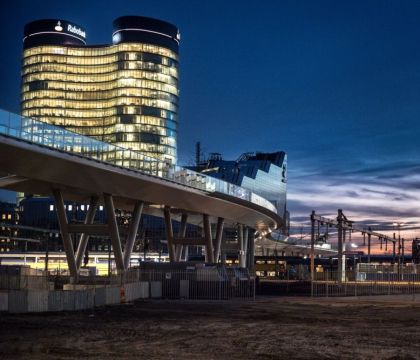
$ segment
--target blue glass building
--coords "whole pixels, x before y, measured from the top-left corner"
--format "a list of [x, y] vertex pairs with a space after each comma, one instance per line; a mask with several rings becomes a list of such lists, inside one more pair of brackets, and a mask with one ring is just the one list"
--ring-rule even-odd
[[275, 206], [279, 215], [288, 223], [287, 200], [287, 156], [285, 152], [279, 151], [280, 152], [268, 153], [259, 152], [253, 153], [244, 153], [235, 161], [231, 161], [223, 160], [221, 155], [217, 153], [212, 153], [207, 161], [201, 162], [193, 169], [199, 171], [247, 189], [258, 195], [259, 195], [272, 202]]

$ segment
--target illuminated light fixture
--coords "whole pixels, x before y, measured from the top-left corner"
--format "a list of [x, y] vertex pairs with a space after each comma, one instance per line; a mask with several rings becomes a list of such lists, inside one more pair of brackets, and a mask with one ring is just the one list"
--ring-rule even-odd
[[61, 32], [63, 29], [62, 25], [61, 27], [61, 23], [59, 20], [58, 22], [54, 29], [57, 31]]
[[358, 248], [358, 245], [354, 243], [351, 243], [351, 247], [354, 248]]

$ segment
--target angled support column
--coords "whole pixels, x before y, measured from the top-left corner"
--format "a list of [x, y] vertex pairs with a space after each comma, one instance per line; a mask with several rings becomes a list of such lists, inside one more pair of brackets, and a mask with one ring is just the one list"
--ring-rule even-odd
[[[185, 238], [186, 234], [187, 224], [188, 214], [186, 213], [182, 213], [180, 226], [178, 236], [178, 238]], [[177, 262], [181, 261], [181, 256], [183, 249], [184, 246], [180, 244], [177, 244], [175, 247], [175, 261], [177, 261]]]
[[[81, 269], [80, 268], [82, 261], [83, 256], [85, 253], [89, 238], [89, 234], [87, 233], [82, 233], [80, 239], [76, 253], [76, 259], [77, 269]], [[85, 225], [88, 224], [93, 224], [96, 212], [99, 198], [97, 197], [92, 196], [90, 202], [89, 209], [88, 209], [84, 223]]]
[[248, 268], [251, 273], [254, 273], [255, 269], [255, 238], [254, 233], [255, 232], [251, 231], [249, 242], [249, 254], [248, 258], [249, 260], [248, 264]]
[[124, 251], [124, 269], [128, 269], [130, 264], [130, 260], [135, 241], [137, 235], [138, 229], [140, 222], [143, 209], [143, 202], [137, 201], [135, 204], [131, 221], [129, 228], [126, 245]]
[[244, 244], [245, 246], [244, 237], [243, 225], [239, 223], [238, 227], [238, 231], [239, 251], [239, 266], [243, 268], [246, 266], [245, 261], [246, 257], [245, 256], [245, 249]]
[[167, 205], [164, 209], [165, 226], [167, 238], [167, 244], [169, 255], [170, 262], [174, 262], [175, 260], [175, 251], [173, 241], [174, 236], [173, 235], [173, 229], [171, 219], [170, 209]]
[[217, 264], [219, 258], [221, 246], [222, 239], [224, 227], [224, 218], [219, 217], [218, 220], [216, 230], [216, 235], [214, 247], [214, 260]]
[[71, 277], [73, 277], [74, 281], [77, 282], [78, 272], [74, 252], [73, 246], [70, 235], [67, 228], [68, 224], [67, 216], [65, 210], [63, 198], [60, 190], [53, 190], [53, 194], [55, 201], [58, 220], [61, 234], [63, 241], [64, 248]]
[[244, 256], [244, 262], [245, 266], [243, 267], [248, 267], [248, 261], [247, 263], [248, 254], [248, 244], [249, 238], [248, 240], [249, 232], [247, 225], [246, 227], [245, 225], [243, 231], [244, 249], [244, 253], [243, 258]]
[[205, 214], [203, 214], [203, 222], [204, 234], [206, 241], [206, 257], [205, 261], [209, 263], [214, 263], [213, 243], [212, 239], [211, 228], [210, 219], [209, 215]]
[[116, 265], [119, 272], [125, 272], [121, 243], [119, 233], [118, 226], [115, 214], [115, 210], [112, 195], [108, 194], [104, 194], [104, 202], [108, 220], [108, 226], [110, 234], [111, 241], [113, 248]]

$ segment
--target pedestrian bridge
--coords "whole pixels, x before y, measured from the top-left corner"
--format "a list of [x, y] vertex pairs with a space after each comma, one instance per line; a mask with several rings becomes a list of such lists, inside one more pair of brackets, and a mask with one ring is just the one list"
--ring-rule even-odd
[[[28, 193], [55, 197], [57, 214], [70, 271], [73, 277], [77, 276], [89, 236], [94, 234], [109, 235], [112, 241], [117, 269], [124, 271], [128, 266], [142, 212], [165, 217], [169, 254], [171, 261], [180, 261], [183, 247], [187, 245], [205, 245], [207, 262], [218, 262], [224, 224], [240, 225], [239, 239], [245, 252], [248, 236], [248, 228], [257, 230], [261, 235], [283, 226], [283, 220], [277, 213], [272, 203], [248, 190], [215, 178], [155, 159], [134, 151], [96, 140], [37, 120], [0, 110], [0, 188]], [[90, 203], [84, 225], [68, 223], [64, 206], [64, 199]], [[125, 247], [123, 251], [115, 215], [115, 208], [133, 212]], [[201, 224], [205, 236], [192, 239], [185, 237], [187, 223]], [[103, 204], [107, 210], [108, 224], [93, 224], [95, 213], [99, 204]], [[70, 233], [81, 233], [78, 249], [74, 252]], [[173, 235], [171, 219], [178, 219], [181, 223], [179, 234]], [[216, 223], [214, 237], [211, 228], [211, 223]]]

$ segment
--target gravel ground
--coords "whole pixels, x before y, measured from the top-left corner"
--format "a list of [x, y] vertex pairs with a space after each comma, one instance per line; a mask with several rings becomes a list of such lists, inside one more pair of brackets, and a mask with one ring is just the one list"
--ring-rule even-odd
[[107, 358], [114, 359], [265, 359], [420, 359], [420, 302], [399, 298], [345, 299], [274, 298], [259, 298], [252, 302], [137, 301], [131, 304], [112, 306], [84, 312], [16, 315], [0, 314], [0, 359], [69, 359], [78, 358], [101, 359]]

